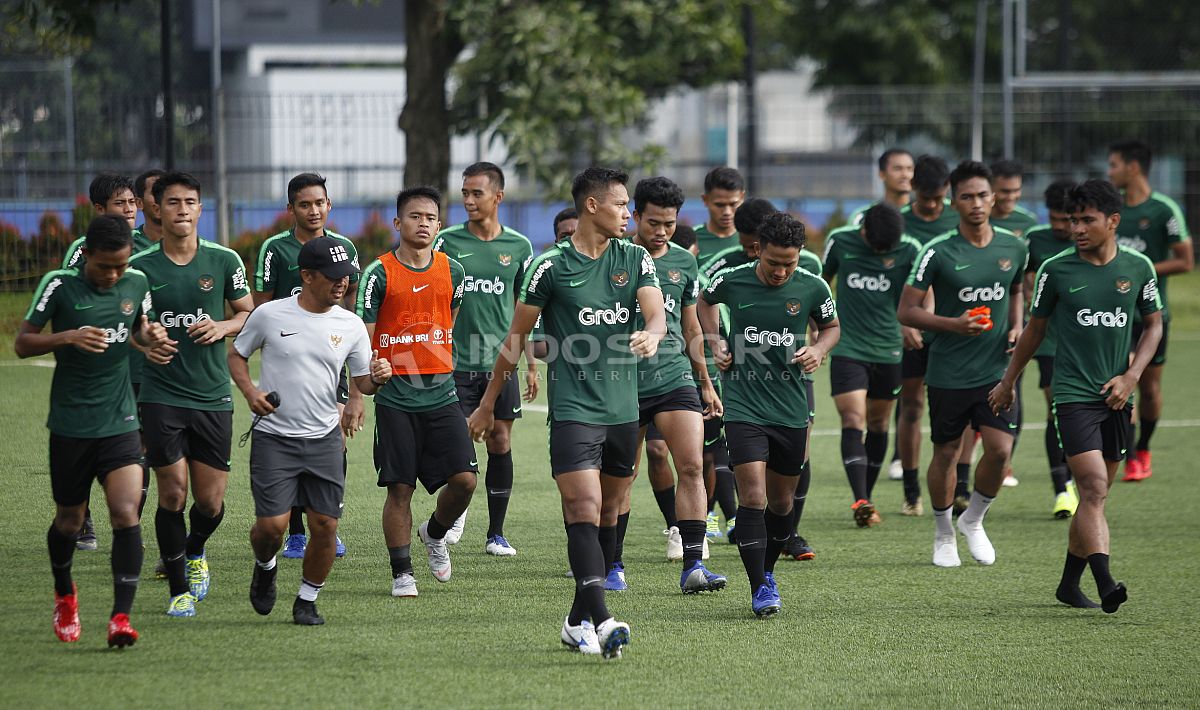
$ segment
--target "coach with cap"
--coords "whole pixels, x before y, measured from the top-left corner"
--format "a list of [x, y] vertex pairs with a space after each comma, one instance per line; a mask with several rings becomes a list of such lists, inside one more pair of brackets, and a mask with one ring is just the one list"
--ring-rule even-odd
[[[358, 271], [343, 243], [323, 235], [304, 244], [297, 258], [303, 285], [298, 295], [265, 303], [253, 311], [228, 354], [230, 373], [255, 415], [250, 462], [250, 478], [257, 519], [250, 532], [255, 561], [250, 591], [250, 602], [259, 614], [270, 614], [276, 598], [276, 554], [287, 529], [292, 505], [305, 507], [311, 529], [311, 538], [304, 555], [302, 580], [293, 608], [293, 622], [304, 625], [323, 624], [314, 604], [334, 561], [336, 529], [344, 498], [344, 434], [340, 428], [336, 394], [339, 373], [346, 364], [357, 389], [371, 395], [391, 377], [391, 366], [373, 353], [366, 328], [359, 318], [339, 305], [347, 290], [350, 276]], [[261, 349], [261, 376], [257, 387], [251, 379], [248, 358]]]

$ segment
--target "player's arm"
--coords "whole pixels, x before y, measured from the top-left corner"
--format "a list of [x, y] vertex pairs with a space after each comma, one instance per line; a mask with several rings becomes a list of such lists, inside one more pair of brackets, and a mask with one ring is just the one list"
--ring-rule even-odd
[[47, 354], [62, 347], [73, 346], [85, 352], [102, 353], [109, 347], [103, 330], [92, 326], [87, 326], [55, 333], [43, 333], [44, 325], [37, 325], [26, 320], [22, 324], [14, 342], [14, 350], [18, 357], [25, 358]]
[[815, 328], [813, 342], [804, 345], [795, 352], [791, 362], [802, 366], [806, 373], [811, 373], [817, 369], [840, 339], [840, 326], [831, 292], [825, 282], [817, 280], [823, 290], [826, 297], [817, 308], [811, 311], [809, 320], [810, 328]]
[[630, 337], [630, 348], [633, 353], [643, 358], [653, 357], [657, 350], [659, 344], [666, 334], [666, 325], [665, 306], [661, 289], [655, 284], [654, 286], [643, 286], [637, 289], [636, 295], [641, 311], [645, 325], [643, 330], [635, 331]]
[[254, 305], [252, 296], [248, 293], [240, 297], [229, 301], [232, 314], [230, 318], [219, 321], [206, 319], [191, 326], [187, 331], [197, 345], [206, 345], [218, 342], [229, 336], [236, 336], [241, 330]]
[[[373, 395], [392, 377], [392, 368], [390, 363], [385, 359], [378, 357], [378, 350], [372, 350], [369, 365], [369, 370], [368, 374], [356, 375], [352, 377], [356, 389], [360, 392], [359, 399], [364, 395]], [[374, 326], [368, 327], [368, 343], [373, 335]], [[347, 432], [351, 437], [353, 432]]]
[[1019, 279], [1011, 284], [1009, 311], [1008, 315], [1009, 321], [1009, 328], [1007, 340], [1010, 353], [1014, 349], [1024, 327], [1024, 279]]
[[1002, 411], [1010, 409], [1016, 398], [1016, 383], [1030, 360], [1044, 340], [1049, 320], [1047, 316], [1035, 316], [1030, 319], [1021, 332], [1012, 353], [1012, 358], [1001, 380], [991, 391], [988, 396], [989, 403], [993, 411], [998, 414]]
[[693, 374], [699, 386], [702, 400], [707, 404], [706, 418], [719, 417], [723, 415], [723, 405], [709, 376], [704, 353], [704, 334], [697, 315], [698, 304], [691, 304], [683, 307], [681, 313], [681, 326], [685, 352], [691, 364]]
[[1194, 267], [1194, 255], [1193, 246], [1189, 238], [1171, 244], [1171, 257], [1167, 259], [1154, 264], [1156, 274], [1161, 277], [1174, 274], [1190, 272]]
[[1114, 410], [1122, 409], [1136, 388], [1141, 376], [1150, 364], [1161, 340], [1163, 331], [1162, 310], [1142, 315], [1143, 332], [1137, 343], [1130, 365], [1125, 372], [1111, 379], [1103, 387], [1100, 393], [1106, 395], [1105, 403]]
[[525, 350], [527, 338], [542, 310], [541, 306], [520, 302], [516, 306], [510, 328], [500, 349], [492, 372], [492, 376], [476, 410], [468, 417], [468, 427], [474, 441], [483, 441], [494, 427], [494, 407], [497, 399], [507, 381], [512, 377], [521, 355]]
[[976, 336], [984, 331], [984, 326], [978, 322], [984, 319], [983, 315], [972, 316], [966, 311], [960, 316], [953, 318], [937, 315], [933, 312], [925, 309], [926, 290], [908, 284], [904, 287], [897, 313], [897, 318], [902, 325], [921, 330], [944, 332], [949, 332], [967, 336]]
[[703, 293], [697, 303], [697, 318], [702, 330], [704, 339], [710, 346], [716, 364], [720, 370], [728, 370], [732, 363], [732, 357], [725, 339], [721, 336], [719, 303], [709, 301], [707, 295], [711, 292], [711, 288]]
[[274, 299], [274, 291], [273, 289], [269, 291], [254, 291], [251, 293], [253, 305], [256, 308]]

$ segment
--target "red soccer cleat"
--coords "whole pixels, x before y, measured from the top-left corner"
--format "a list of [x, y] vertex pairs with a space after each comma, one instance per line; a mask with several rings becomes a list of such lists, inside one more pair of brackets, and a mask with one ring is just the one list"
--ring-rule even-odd
[[132, 628], [128, 615], [120, 612], [111, 618], [108, 627], [108, 646], [120, 648], [133, 645], [139, 637], [138, 632]]
[[1145, 479], [1152, 476], [1152, 453], [1148, 450], [1138, 450], [1136, 453], [1136, 459], [1139, 463], [1142, 469], [1141, 479]]
[[73, 642], [79, 639], [81, 632], [81, 626], [78, 614], [77, 595], [77, 590], [73, 582], [72, 593], [67, 595], [60, 595], [55, 591], [54, 628], [56, 636], [63, 642]]
[[1137, 451], [1134, 458], [1126, 461], [1125, 473], [1122, 480], [1128, 482], [1138, 482], [1150, 477], [1152, 475], [1151, 464], [1151, 456], [1149, 451]]

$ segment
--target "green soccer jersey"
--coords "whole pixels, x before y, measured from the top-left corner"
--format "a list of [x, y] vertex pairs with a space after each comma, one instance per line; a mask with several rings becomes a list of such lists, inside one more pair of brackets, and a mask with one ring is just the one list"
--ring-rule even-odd
[[926, 346], [930, 350], [926, 380], [929, 386], [947, 389], [967, 389], [994, 383], [1001, 379], [1009, 360], [1007, 339], [1011, 288], [1022, 282], [1029, 252], [1023, 240], [1004, 230], [993, 228], [993, 237], [986, 247], [975, 247], [956, 230], [927, 243], [918, 255], [907, 283], [922, 291], [933, 289], [936, 315], [951, 318], [959, 317], [966, 311], [979, 306], [990, 306], [993, 327], [977, 336], [966, 336], [950, 332], [937, 332]]
[[905, 282], [921, 246], [915, 239], [903, 235], [896, 247], [884, 253], [876, 253], [864, 240], [858, 227], [848, 226], [834, 231], [827, 237], [824, 260], [825, 277], [829, 280], [837, 278], [837, 301], [842, 335], [830, 354], [870, 363], [900, 363], [903, 343], [896, 311]]
[[[376, 401], [406, 412], [421, 412], [439, 408], [458, 401], [455, 383], [451, 373], [435, 374], [394, 375], [375, 394]], [[377, 258], [362, 271], [362, 284], [357, 297], [357, 314], [367, 325], [376, 323], [387, 293], [387, 273], [381, 261]], [[463, 301], [466, 274], [461, 264], [451, 258], [449, 264], [452, 287], [451, 310], [459, 309]], [[401, 266], [416, 274], [427, 272], [434, 264], [433, 259], [424, 269], [412, 268], [400, 261]], [[453, 327], [454, 349], [458, 349], [458, 320]]]
[[709, 304], [727, 306], [729, 314], [729, 347], [734, 359], [730, 369], [721, 373], [725, 420], [797, 428], [807, 428], [810, 408], [802, 378], [803, 367], [790, 363], [796, 351], [803, 347], [810, 318], [821, 324], [836, 320], [837, 314], [828, 285], [817, 276], [803, 269], [797, 269], [790, 280], [778, 287], [768, 286], [758, 278], [756, 262], [720, 272], [701, 296]]
[[465, 223], [439, 232], [433, 248], [445, 253], [462, 266], [466, 273], [462, 305], [455, 323], [455, 370], [462, 372], [490, 372], [509, 329], [515, 308], [515, 292], [523, 277], [525, 267], [532, 255], [532, 245], [525, 236], [506, 227], [493, 240], [482, 240], [470, 232]]
[[624, 239], [611, 239], [599, 258], [594, 259], [578, 252], [569, 238], [533, 258], [522, 284], [521, 301], [541, 308], [545, 335], [558, 345], [558, 355], [549, 363], [548, 378], [549, 420], [601, 425], [624, 423], [639, 419], [636, 357], [628, 349], [629, 336], [636, 330], [637, 289], [658, 286], [654, 261], [644, 248]]
[[[668, 241], [666, 253], [653, 260], [664, 300], [667, 325], [666, 337], [660, 342], [655, 357], [637, 360], [638, 398], [659, 396], [685, 385], [694, 386], [695, 382], [690, 360], [685, 352], [682, 328], [682, 308], [695, 304], [699, 292], [698, 269], [695, 257], [687, 250]], [[645, 328], [639, 305], [636, 309], [636, 331]]]
[[[287, 230], [269, 238], [260, 246], [254, 279], [254, 290], [258, 292], [272, 292], [274, 299], [287, 298], [301, 293], [303, 283], [299, 273], [298, 256], [303, 244], [295, 237], [294, 230]], [[345, 246], [354, 266], [360, 267], [357, 251], [352, 241], [329, 230], [324, 230], [324, 235], [336, 240]], [[359, 273], [350, 275], [350, 283], [358, 283]]]
[[[1123, 206], [1120, 213], [1121, 219], [1117, 229], [1118, 244], [1143, 254], [1154, 264], [1172, 257], [1172, 245], [1190, 241], [1190, 235], [1181, 210], [1173, 199], [1153, 191], [1149, 198], [1136, 206]], [[1168, 301], [1168, 277], [1162, 277], [1158, 285], [1160, 298], [1162, 302], [1164, 323], [1170, 320]], [[1140, 319], [1140, 314], [1135, 313], [1135, 320]]]
[[989, 220], [992, 226], [1008, 230], [1018, 237], [1023, 237], [1026, 231], [1038, 224], [1037, 214], [1017, 204], [1011, 213], [1004, 217], [998, 217], [992, 216]]
[[81, 438], [101, 438], [138, 430], [137, 409], [129, 378], [129, 342], [143, 312], [153, 317], [146, 277], [136, 269], [128, 269], [112, 288], [101, 290], [89, 284], [77, 269], [53, 270], [45, 276], [36, 290], [25, 320], [40, 328], [50, 322], [55, 333], [91, 326], [104, 331], [108, 347], [103, 353], [87, 353], [70, 345], [54, 350], [56, 366], [52, 381], [48, 428], [57, 435]]
[[1105, 265], [1099, 266], [1083, 260], [1074, 249], [1065, 251], [1047, 260], [1036, 274], [1032, 315], [1049, 319], [1049, 326], [1059, 333], [1054, 372], [1051, 388], [1054, 404], [1103, 402], [1105, 395], [1101, 390], [1110, 379], [1125, 372], [1128, 366], [1134, 312], [1145, 315], [1162, 309], [1154, 266], [1147, 257], [1129, 248], [1120, 247], [1115, 257]]
[[946, 233], [957, 229], [959, 222], [959, 215], [951, 206], [950, 199], [946, 199], [941, 213], [935, 220], [927, 221], [915, 213], [911, 203], [900, 210], [905, 223], [905, 234], [915, 239], [922, 244], [926, 244], [931, 240]]
[[[708, 261], [703, 264], [701, 274], [702, 288], [704, 283], [712, 280], [722, 270], [736, 267], [755, 260], [747, 256], [742, 248], [738, 245], [721, 251], [711, 257]], [[799, 267], [816, 275], [821, 275], [822, 271], [821, 257], [803, 247], [799, 254]]]
[[737, 231], [726, 237], [722, 237], [715, 234], [708, 229], [707, 224], [702, 224], [693, 228], [699, 251], [698, 262], [703, 264], [719, 252], [739, 245]]
[[178, 351], [169, 363], [161, 365], [146, 361], [138, 401], [206, 411], [225, 411], [233, 409], [230, 378], [226, 358], [226, 343], [222, 340], [206, 345], [197, 345], [187, 331], [189, 327], [205, 320], [224, 320], [227, 301], [232, 301], [248, 296], [249, 290], [243, 263], [235, 251], [196, 236], [198, 248], [191, 262], [183, 265], [174, 263], [163, 250], [161, 242], [134, 256], [131, 264], [146, 275], [152, 296], [154, 312], [172, 340], [177, 341]]
[[[1040, 225], [1031, 228], [1025, 232], [1025, 237], [1029, 251], [1029, 258], [1026, 273], [1036, 273], [1043, 263], [1065, 250], [1074, 248], [1074, 242], [1071, 238], [1061, 239], [1057, 238], [1049, 225]], [[1053, 328], [1049, 326], [1044, 339], [1034, 356], [1055, 356], [1057, 337]], [[1032, 303], [1031, 294], [1026, 294], [1028, 303], [1031, 308]]]

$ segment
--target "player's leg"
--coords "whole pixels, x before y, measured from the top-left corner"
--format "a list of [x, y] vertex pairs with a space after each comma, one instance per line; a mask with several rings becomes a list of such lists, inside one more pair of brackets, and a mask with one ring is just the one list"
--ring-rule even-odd
[[770, 442], [766, 428], [757, 425], [740, 422], [725, 422], [730, 444], [730, 458], [737, 481], [739, 502], [736, 544], [749, 582], [752, 595], [752, 609], [756, 615], [767, 616], [779, 612], [778, 598], [766, 574], [766, 562], [768, 538], [765, 517], [767, 504], [766, 475], [767, 462], [770, 458]]
[[411, 557], [412, 527], [411, 499], [415, 489], [412, 485], [401, 483], [394, 483], [386, 485], [387, 491], [382, 513], [382, 526], [393, 579], [392, 596], [411, 597], [417, 596], [414, 573]]
[[104, 489], [113, 532], [111, 559], [114, 595], [114, 601], [110, 616], [108, 639], [109, 646], [123, 647], [134, 643], [138, 637], [129, 620], [140, 577], [144, 554], [138, 510], [141, 494], [142, 470], [140, 464], [140, 438], [135, 431], [126, 436], [110, 438], [111, 448], [103, 454], [110, 463], [102, 464], [101, 469], [109, 468], [119, 460], [122, 465], [99, 477]]
[[[677, 526], [679, 519], [676, 512], [677, 502], [677, 494], [675, 480], [675, 471], [672, 470], [671, 461], [674, 457], [668, 444], [663, 438], [653, 438], [647, 437], [645, 447], [648, 477], [653, 493], [667, 529]], [[702, 443], [698, 450], [702, 448]]]
[[957, 567], [960, 563], [952, 518], [956, 479], [955, 466], [959, 454], [961, 438], [969, 423], [969, 408], [963, 401], [962, 390], [951, 390], [929, 387], [930, 423], [933, 452], [927, 475], [929, 493], [934, 515], [935, 531], [933, 564], [943, 567]]
[[1046, 427], [1044, 433], [1044, 445], [1054, 496], [1053, 514], [1055, 518], [1064, 519], [1073, 516], [1078, 504], [1078, 495], [1063, 450], [1051, 389], [1053, 376], [1054, 358], [1050, 356], [1037, 356], [1039, 371], [1039, 387], [1043, 392], [1047, 414]]
[[[517, 553], [504, 536], [504, 525], [510, 500], [514, 479], [514, 466], [511, 448], [511, 435], [514, 419], [496, 419], [494, 428], [485, 443], [488, 458], [484, 481], [488, 506], [489, 520], [485, 545], [485, 553], [498, 556], [512, 556]], [[515, 387], [516, 379], [509, 381]], [[496, 411], [504, 411], [498, 406]]]
[[[920, 497], [919, 465], [920, 461], [921, 423], [924, 416], [925, 400], [924, 373], [917, 377], [910, 377], [906, 375], [902, 381], [900, 397], [900, 417], [897, 425], [899, 446], [903, 476], [903, 491], [906, 502], [915, 503]], [[911, 353], [921, 351], [906, 351], [904, 357], [908, 359]]]
[[794, 509], [797, 487], [808, 466], [807, 447], [810, 427], [801, 428], [775, 427], [767, 430], [769, 450], [765, 473], [766, 501], [764, 512], [764, 525], [767, 539], [764, 572], [777, 598], [779, 593], [773, 574], [776, 562], [796, 533]]
[[194, 616], [194, 603], [186, 577], [185, 556], [187, 533], [185, 510], [188, 497], [188, 478], [187, 463], [184, 457], [186, 433], [189, 420], [189, 410], [156, 403], [142, 403], [140, 408], [147, 463], [154, 469], [158, 502], [155, 518], [155, 531], [160, 557], [165, 568], [169, 589], [168, 614], [174, 616]]
[[889, 427], [894, 405], [901, 388], [902, 368], [900, 363], [872, 363], [869, 368], [869, 376], [866, 397], [866, 433], [864, 444], [867, 460], [866, 476], [868, 499], [873, 499], [873, 491], [886, 457], [889, 438]]
[[252, 575], [249, 597], [252, 605], [256, 612], [262, 615], [270, 614], [276, 600], [277, 554], [280, 550], [282, 537], [288, 531], [292, 514], [290, 510], [277, 515], [264, 515], [266, 508], [262, 507], [269, 497], [260, 501], [259, 487], [254, 481], [252, 472], [252, 489], [254, 493], [256, 509], [256, 518], [250, 529], [249, 537], [255, 563]]
[[95, 475], [95, 469], [91, 464], [96, 440], [61, 436], [50, 432], [49, 457], [52, 494], [55, 505], [55, 514], [46, 536], [47, 544], [54, 584], [54, 630], [60, 641], [71, 642], [78, 640], [80, 633], [76, 586], [72, 577], [72, 561], [76, 549], [75, 539], [84, 522], [91, 485]]
[[293, 604], [293, 622], [299, 625], [319, 625], [324, 623], [324, 618], [318, 613], [315, 602], [319, 593], [324, 585], [335, 559], [338, 521], [337, 517], [319, 512], [312, 506], [305, 508], [309, 523], [310, 537], [303, 563], [303, 574], [298, 592]]
[[413, 572], [411, 556], [411, 539], [412, 527], [411, 500], [417, 480], [417, 470], [420, 453], [414, 419], [409, 413], [377, 402], [375, 409], [373, 462], [378, 474], [377, 486], [386, 488], [387, 493], [383, 507], [381, 523], [392, 574], [391, 595], [398, 597], [415, 597], [418, 593]]
[[[1139, 396], [1138, 401], [1139, 416], [1136, 446], [1132, 447], [1139, 463], [1140, 473], [1137, 481], [1152, 476], [1150, 444], [1163, 408], [1162, 380], [1163, 364], [1152, 364], [1147, 367], [1138, 383]], [[1164, 331], [1164, 343], [1166, 338]]]
[[865, 363], [836, 355], [831, 360], [829, 369], [832, 395], [841, 423], [841, 458], [851, 491], [852, 511], [859, 527], [866, 527], [872, 510], [867, 489], [867, 458], [863, 438], [866, 416], [866, 399], [869, 377]]
[[969, 416], [972, 424], [978, 428], [983, 445], [983, 452], [976, 469], [974, 487], [970, 495], [968, 508], [958, 517], [957, 528], [966, 537], [972, 557], [981, 564], [989, 565], [995, 562], [995, 551], [983, 527], [983, 520], [991, 504], [1001, 489], [1011, 458], [1017, 412], [1011, 409], [998, 415], [993, 413], [987, 401], [987, 394], [991, 387], [986, 386], [962, 392], [962, 400], [969, 401]]
[[439, 582], [449, 582], [452, 570], [448, 547], [447, 534], [470, 504], [477, 482], [477, 461], [473, 444], [457, 404], [451, 404], [432, 411], [422, 412], [418, 416], [416, 427], [421, 438], [418, 477], [429, 493], [437, 492], [437, 503], [429, 518], [418, 527], [418, 533], [427, 550], [430, 569]]
[[664, 438], [679, 478], [678, 490], [674, 499], [678, 533], [681, 540], [683, 568], [680, 585], [685, 593], [723, 589], [727, 581], [725, 577], [707, 571], [703, 564], [707, 507], [702, 475], [703, 417], [699, 411], [686, 409], [657, 412], [654, 421]]
[[1093, 449], [1070, 457], [1069, 461], [1080, 497], [1080, 501], [1076, 514], [1070, 524], [1067, 555], [1063, 573], [1055, 594], [1060, 602], [1078, 608], [1099, 608], [1100, 605], [1088, 598], [1080, 586], [1082, 575], [1092, 554], [1108, 554], [1108, 529], [1103, 509], [1108, 487], [1108, 466], [1099, 450]]

